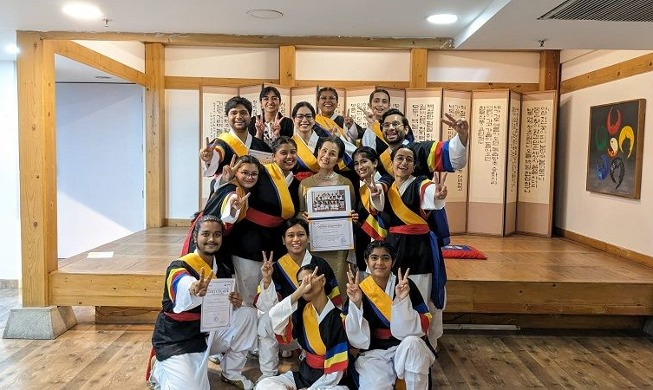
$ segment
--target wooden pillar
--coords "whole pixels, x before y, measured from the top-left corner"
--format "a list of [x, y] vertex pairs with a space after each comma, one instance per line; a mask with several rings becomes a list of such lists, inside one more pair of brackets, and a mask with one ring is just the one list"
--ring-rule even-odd
[[540, 91], [551, 90], [559, 90], [560, 70], [560, 50], [544, 50], [540, 52], [540, 66], [539, 89]]
[[414, 48], [411, 49], [410, 62], [410, 71], [409, 88], [425, 88], [427, 85], [428, 61], [428, 49]]
[[146, 198], [146, 224], [148, 228], [164, 226], [166, 203], [165, 193], [166, 189], [165, 173], [165, 49], [162, 43], [145, 43], [145, 69], [146, 85], [145, 102], [146, 118], [145, 122], [146, 184], [145, 188]]
[[296, 58], [296, 50], [295, 46], [279, 46], [279, 82], [281, 86], [290, 87], [295, 87]]
[[22, 302], [24, 307], [44, 307], [49, 305], [49, 274], [57, 269], [57, 209], [55, 105], [55, 81], [54, 54], [36, 32], [17, 32], [17, 42], [20, 52], [17, 58], [18, 109], [19, 125], [19, 151], [22, 253]]

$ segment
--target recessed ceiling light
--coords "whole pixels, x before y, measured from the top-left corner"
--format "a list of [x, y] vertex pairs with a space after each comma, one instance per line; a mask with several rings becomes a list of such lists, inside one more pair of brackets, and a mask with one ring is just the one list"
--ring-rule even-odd
[[5, 48], [6, 51], [11, 54], [18, 54], [20, 50], [19, 49], [15, 44], [8, 44]]
[[63, 8], [63, 12], [68, 15], [74, 18], [86, 20], [100, 20], [102, 17], [102, 11], [96, 6], [92, 4], [79, 2], [67, 3]]
[[450, 14], [435, 14], [435, 15], [428, 16], [427, 21], [433, 24], [451, 24], [456, 22], [458, 18], [456, 15]]
[[277, 19], [283, 17], [283, 13], [279, 11], [271, 9], [253, 9], [246, 12], [246, 13], [252, 17], [262, 19]]

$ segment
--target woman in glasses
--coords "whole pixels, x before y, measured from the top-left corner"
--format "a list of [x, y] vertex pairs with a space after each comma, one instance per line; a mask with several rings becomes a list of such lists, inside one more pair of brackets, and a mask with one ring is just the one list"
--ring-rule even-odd
[[[230, 234], [235, 224], [244, 219], [247, 212], [248, 204], [248, 199], [251, 195], [251, 191], [258, 181], [260, 171], [262, 167], [259, 161], [254, 157], [249, 155], [245, 155], [237, 158], [233, 156], [230, 164], [224, 165], [220, 178], [221, 184], [211, 196], [202, 212], [196, 217], [190, 229], [182, 250], [182, 255], [195, 251], [195, 246], [191, 239], [195, 223], [204, 215], [213, 215], [221, 219], [224, 224], [224, 235], [226, 236]], [[232, 265], [228, 264], [229, 268], [233, 269]]]
[[317, 156], [317, 143], [321, 137], [328, 137], [330, 134], [315, 122], [316, 112], [312, 105], [305, 100], [296, 104], [292, 111], [292, 117], [294, 125], [294, 133], [292, 139], [296, 142], [297, 146], [298, 163], [294, 171], [297, 179], [301, 181], [319, 171], [319, 166]]

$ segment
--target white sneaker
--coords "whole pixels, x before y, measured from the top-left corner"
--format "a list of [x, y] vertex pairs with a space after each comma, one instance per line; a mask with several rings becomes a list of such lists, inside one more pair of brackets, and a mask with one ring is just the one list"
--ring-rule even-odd
[[289, 350], [282, 350], [281, 353], [281, 357], [284, 358], [291, 358], [293, 355], [293, 351]]
[[223, 355], [221, 354], [214, 354], [209, 356], [208, 360], [217, 365], [220, 365], [223, 358]]
[[254, 384], [249, 380], [243, 376], [241, 374], [241, 378], [237, 379], [230, 379], [225, 376], [224, 373], [221, 373], [221, 379], [222, 381], [242, 390], [251, 390], [254, 388]]

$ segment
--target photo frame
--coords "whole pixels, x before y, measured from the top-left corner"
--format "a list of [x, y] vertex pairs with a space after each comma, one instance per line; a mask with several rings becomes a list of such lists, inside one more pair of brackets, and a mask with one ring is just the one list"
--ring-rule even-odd
[[588, 191], [635, 199], [640, 199], [643, 152], [645, 104], [645, 99], [637, 99], [590, 107], [590, 124], [588, 144], [588, 160], [586, 180], [586, 187]]

